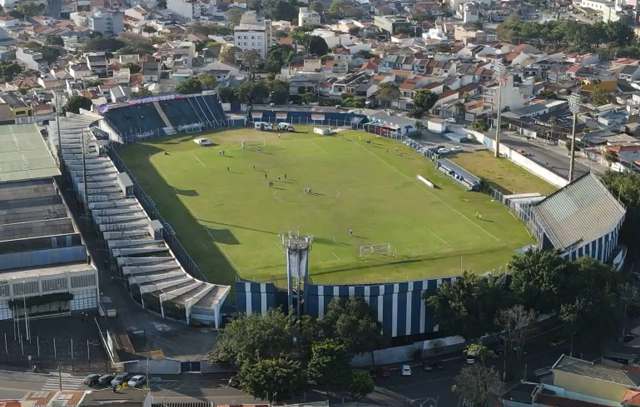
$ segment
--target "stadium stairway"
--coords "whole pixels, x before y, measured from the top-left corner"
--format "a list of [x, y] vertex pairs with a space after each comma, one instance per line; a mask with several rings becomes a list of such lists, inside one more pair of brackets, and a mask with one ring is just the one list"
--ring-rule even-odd
[[[117, 268], [128, 282], [132, 297], [140, 301], [143, 306], [167, 317], [184, 320], [188, 323], [195, 321], [220, 327], [221, 308], [230, 290], [229, 286], [201, 281], [188, 274], [174, 254], [157, 227], [158, 222], [153, 222], [135, 196], [127, 193], [121, 182], [122, 176], [110, 158], [101, 151], [96, 140], [87, 128], [96, 118], [70, 114], [60, 120], [60, 152], [79, 199], [86, 200], [92, 218], [103, 238]], [[49, 134], [57, 134], [57, 124], [53, 121], [49, 126]], [[82, 136], [86, 137], [83, 160]]]
[[153, 101], [152, 103], [165, 125], [165, 126], [164, 130], [167, 135], [171, 135], [176, 134], [176, 131], [173, 125], [163, 110], [158, 102], [159, 101]]

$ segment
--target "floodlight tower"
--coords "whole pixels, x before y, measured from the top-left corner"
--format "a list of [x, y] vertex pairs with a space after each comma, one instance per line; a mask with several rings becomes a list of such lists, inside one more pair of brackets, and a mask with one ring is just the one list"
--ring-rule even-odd
[[495, 157], [498, 158], [501, 156], [499, 151], [500, 147], [501, 123], [502, 103], [502, 90], [504, 77], [506, 70], [505, 66], [501, 61], [497, 61], [495, 65], [495, 70], [498, 78], [497, 103], [496, 135], [495, 140], [496, 145], [495, 150]]
[[580, 110], [581, 97], [577, 91], [569, 96], [568, 104], [569, 102], [569, 108], [573, 116], [572, 121], [572, 130], [570, 150], [570, 162], [568, 178], [569, 183], [573, 182], [574, 177], [575, 157], [575, 150], [576, 130], [577, 118]]
[[311, 248], [313, 237], [301, 235], [297, 232], [289, 232], [285, 235], [281, 235], [282, 243], [286, 257], [287, 286], [288, 296], [288, 307], [290, 312], [293, 307], [293, 290], [297, 298], [296, 305], [296, 313], [299, 319], [301, 312], [301, 301], [302, 283], [307, 281], [308, 275], [308, 268], [309, 252]]

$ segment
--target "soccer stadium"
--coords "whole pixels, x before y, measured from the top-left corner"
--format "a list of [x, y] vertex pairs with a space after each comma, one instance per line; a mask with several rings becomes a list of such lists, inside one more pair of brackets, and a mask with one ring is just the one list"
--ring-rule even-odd
[[[65, 163], [80, 199], [85, 202], [113, 258], [112, 269], [127, 279], [132, 297], [146, 308], [170, 318], [220, 326], [223, 312], [261, 313], [274, 306], [292, 306], [292, 292], [305, 313], [321, 317], [333, 297], [362, 296], [376, 312], [385, 332], [392, 336], [415, 335], [437, 330], [437, 321], [432, 321], [421, 294], [468, 271], [480, 273], [502, 271], [512, 255], [532, 247], [553, 247], [570, 252], [579, 245], [579, 255], [592, 255], [608, 262], [613, 256], [625, 210], [618, 204], [596, 223], [565, 227], [559, 208], [580, 197], [580, 190], [598, 191], [598, 204], [610, 204], [612, 198], [596, 177], [587, 176], [559, 190], [504, 159], [499, 167], [473, 166], [469, 157], [432, 160], [406, 136], [408, 125], [370, 119], [364, 113], [328, 108], [299, 106], [253, 108], [247, 116], [229, 116], [214, 94], [147, 98], [122, 105], [104, 106], [99, 115], [69, 115], [50, 127], [52, 144]], [[304, 255], [303, 287], [291, 288], [291, 259], [283, 243], [289, 232], [311, 237], [310, 253]], [[476, 191], [488, 180], [492, 188], [506, 181], [497, 175], [508, 170], [508, 185], [495, 195]], [[585, 202], [570, 209], [577, 220], [592, 208]], [[598, 251], [593, 241], [607, 242], [607, 249]], [[279, 128], [271, 123], [292, 123]]]

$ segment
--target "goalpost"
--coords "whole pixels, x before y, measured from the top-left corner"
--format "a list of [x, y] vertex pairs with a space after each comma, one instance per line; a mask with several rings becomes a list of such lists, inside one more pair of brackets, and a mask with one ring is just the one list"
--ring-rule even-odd
[[388, 256], [393, 255], [392, 247], [390, 243], [383, 243], [381, 244], [368, 244], [359, 246], [359, 257], [365, 257], [375, 255], [384, 255]]

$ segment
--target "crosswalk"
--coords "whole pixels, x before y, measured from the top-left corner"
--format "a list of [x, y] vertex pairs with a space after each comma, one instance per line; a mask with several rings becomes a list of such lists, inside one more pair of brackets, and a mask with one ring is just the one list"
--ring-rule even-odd
[[[79, 390], [84, 387], [83, 382], [84, 378], [80, 377], [75, 377], [63, 374], [61, 378], [62, 384], [62, 390]], [[42, 387], [42, 390], [49, 391], [55, 391], [60, 390], [60, 377], [56, 374], [52, 374], [45, 382]]]

